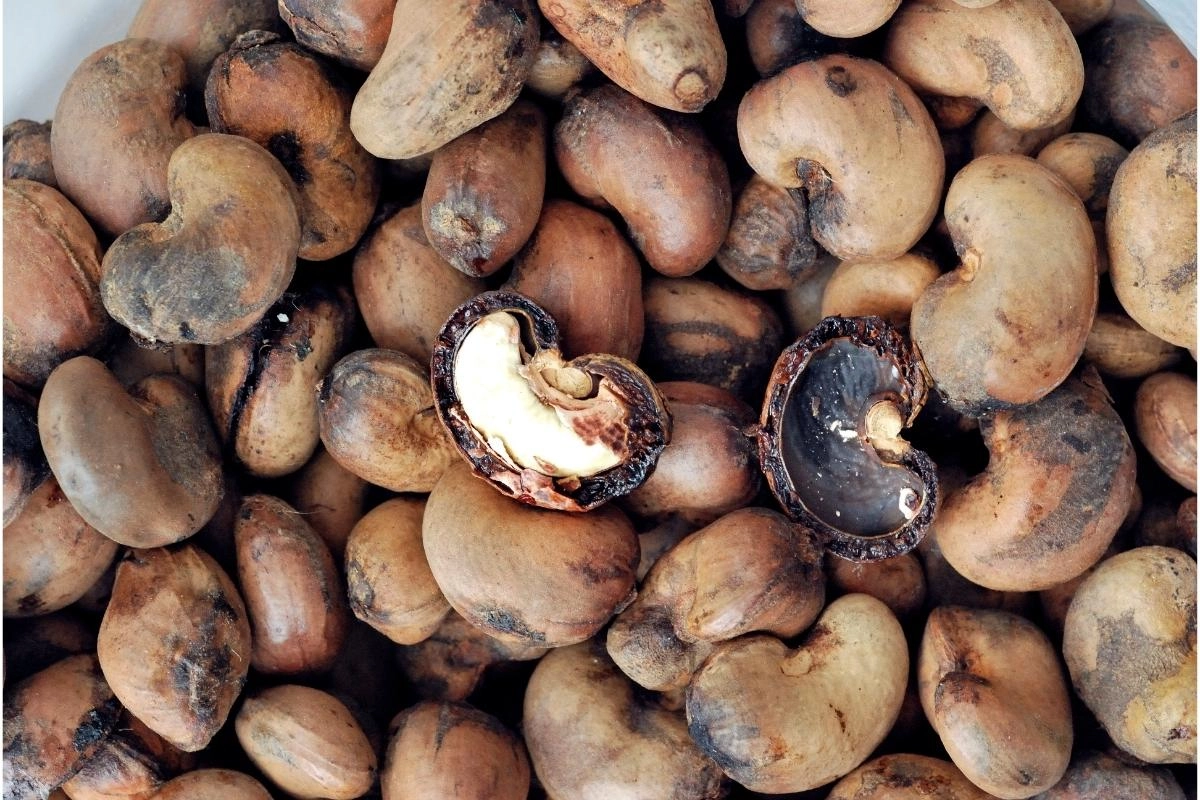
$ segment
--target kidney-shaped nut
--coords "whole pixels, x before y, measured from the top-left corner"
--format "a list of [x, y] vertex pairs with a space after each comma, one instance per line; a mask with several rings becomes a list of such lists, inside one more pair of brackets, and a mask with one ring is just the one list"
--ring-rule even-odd
[[324, 55], [358, 70], [369, 71], [377, 64], [384, 52], [391, 28], [396, 0], [279, 0], [276, 4], [279, 15], [292, 31], [297, 42], [308, 50]]
[[1106, 222], [1111, 282], [1124, 310], [1147, 331], [1173, 344], [1196, 350], [1196, 256], [1197, 252], [1196, 115], [1195, 111], [1148, 136], [1121, 165], [1111, 187]]
[[354, 352], [341, 359], [321, 382], [319, 392], [319, 419], [321, 440], [329, 454], [347, 469], [371, 483], [398, 492], [428, 492], [455, 457], [453, 442], [437, 418], [427, 371], [411, 357], [399, 352], [380, 349], [368, 349]]
[[421, 800], [425, 798], [455, 798], [459, 800], [525, 800], [529, 792], [530, 768], [527, 755], [519, 739], [493, 716], [464, 705], [445, 702], [423, 702], [398, 714], [390, 725], [388, 748], [380, 778], [382, 791], [392, 800]]
[[1119, 748], [1149, 763], [1196, 763], [1197, 753], [1197, 655], [1195, 630], [1196, 608], [1196, 561], [1174, 548], [1148, 546], [1126, 551], [1103, 561], [1078, 589], [1066, 616], [1062, 651], [1076, 691]]
[[1134, 410], [1135, 422], [1140, 440], [1157, 464], [1173, 479], [1195, 493], [1197, 486], [1197, 382], [1189, 376], [1177, 373], [1164, 372], [1149, 376], [1138, 388]]
[[192, 771], [179, 776], [162, 785], [157, 794], [153, 795], [154, 800], [271, 800], [271, 796], [262, 784], [244, 773], [226, 769], [207, 768]]
[[196, 757], [178, 750], [125, 710], [110, 736], [106, 737], [96, 752], [61, 788], [71, 800], [150, 800], [170, 777], [195, 765]]
[[911, 754], [888, 754], [869, 761], [842, 779], [832, 789], [826, 800], [993, 800], [992, 796], [972, 784], [953, 763], [940, 759]]
[[168, 181], [172, 207], [166, 221], [138, 226], [118, 238], [105, 254], [100, 288], [104, 303], [112, 317], [147, 341], [220, 343], [248, 330], [283, 293], [294, 274], [300, 232], [295, 186], [277, 159], [249, 139], [223, 134], [203, 134], [185, 142], [171, 155]]
[[422, 641], [434, 633], [451, 610], [430, 570], [422, 542], [422, 521], [425, 503], [421, 498], [393, 498], [372, 509], [355, 524], [346, 543], [345, 560], [350, 608], [356, 617], [398, 644], [412, 645]]
[[5, 618], [46, 614], [68, 606], [86, 593], [106, 571], [116, 555], [118, 544], [95, 530], [74, 510], [54, 478], [50, 476], [33, 493], [21, 514], [3, 529], [3, 614]]
[[26, 119], [19, 119], [5, 125], [3, 129], [3, 178], [5, 182], [17, 179], [32, 180], [54, 188], [58, 188], [54, 174], [50, 144], [52, 123], [48, 121], [40, 123]]
[[911, 334], [941, 395], [957, 410], [972, 415], [1033, 402], [1045, 396], [1065, 379], [1079, 359], [1095, 315], [1099, 294], [1095, 239], [1082, 202], [1061, 179], [1033, 160], [1023, 156], [995, 155], [977, 158], [954, 177], [946, 199], [945, 218], [962, 265], [932, 283], [913, 306]]
[[524, 503], [567, 511], [586, 511], [635, 488], [644, 481], [670, 437], [670, 416], [661, 395], [647, 376], [633, 362], [607, 354], [583, 355], [567, 362], [560, 351], [558, 325], [545, 309], [516, 292], [498, 291], [480, 295], [456, 309], [440, 332], [431, 360], [432, 383], [439, 416], [475, 473], [501, 492]]
[[832, 602], [794, 650], [773, 637], [752, 636], [719, 645], [688, 686], [686, 706], [690, 734], [702, 751], [713, 758], [730, 777], [755, 792], [776, 793], [805, 791], [828, 783], [856, 769], [884, 739], [899, 714], [908, 678], [908, 648], [899, 622], [883, 603], [866, 595], [852, 593]]
[[610, 661], [600, 643], [594, 641], [552, 651], [539, 662], [530, 679], [525, 693], [523, 731], [536, 776], [550, 795], [561, 800], [590, 800], [602, 798], [625, 800], [713, 800], [727, 794], [719, 767], [690, 740], [683, 714], [663, 707], [651, 694], [639, 691]]
[[908, 251], [927, 230], [936, 213], [946, 168], [941, 144], [929, 114], [911, 89], [884, 66], [869, 60], [840, 55], [830, 55], [797, 64], [756, 85], [740, 103], [737, 126], [742, 151], [753, 170], [775, 186], [803, 189], [807, 195], [809, 223], [816, 241], [838, 258], [894, 258]]
[[3, 289], [10, 302], [4, 304], [3, 325], [3, 375], [25, 386], [40, 386], [57, 364], [75, 355], [95, 353], [104, 345], [115, 326], [101, 303], [99, 290], [101, 249], [96, 236], [83, 216], [58, 190], [34, 181], [16, 179], [3, 181], [4, 255]]
[[577, 643], [593, 635], [633, 599], [639, 551], [637, 537], [626, 516], [610, 505], [585, 514], [563, 514], [526, 506], [503, 496], [473, 475], [465, 463], [457, 462], [448, 468], [429, 496], [423, 520], [423, 542], [430, 569], [450, 605], [466, 619], [497, 638], [548, 647]]
[[1043, 632], [1025, 618], [1002, 611], [943, 606], [933, 610], [926, 623], [918, 657], [917, 677], [922, 707], [953, 761], [976, 786], [1007, 800], [1031, 797], [1053, 786], [1064, 774], [1070, 757], [1073, 733], [1069, 694], [1055, 650]]
[[538, 22], [531, 0], [458, 0], [430, 5], [424, 0], [398, 0], [386, 48], [355, 97], [349, 122], [356, 138], [371, 154], [388, 159], [410, 158], [434, 150], [506, 110], [514, 102], [528, 74], [538, 42]]
[[1070, 380], [1037, 403], [989, 416], [979, 423], [990, 455], [987, 468], [964, 487], [946, 496], [937, 518], [938, 543], [946, 560], [961, 574], [976, 584], [1002, 591], [1031, 591], [1044, 589], [1076, 577], [1100, 559], [1128, 513], [1135, 488], [1136, 457], [1124, 425], [1093, 372], [1090, 380]]
[[100, 626], [97, 651], [105, 675], [121, 703], [152, 730], [180, 749], [191, 753], [203, 749], [223, 725], [246, 680], [251, 658], [251, 632], [244, 603], [231, 579], [210, 556], [190, 544], [169, 550], [164, 548], [131, 550], [119, 564], [111, 598]]
[[814, 621], [824, 605], [825, 587], [821, 546], [813, 532], [792, 523], [774, 510], [749, 508], [731, 512], [680, 542], [657, 561], [647, 577], [636, 600], [615, 619], [607, 634], [608, 654], [627, 676], [645, 688], [662, 692], [682, 690], [712, 650], [711, 644], [756, 631], [787, 638], [797, 635]]
[[60, 188], [96, 225], [114, 237], [138, 225], [162, 219], [169, 212], [168, 162], [176, 148], [196, 132], [184, 114], [185, 65], [182, 57], [166, 45], [149, 39], [126, 39], [97, 50], [76, 68], [59, 98], [51, 133], [54, 172]]
[[983, 8], [967, 8], [951, 0], [917, 0], [903, 5], [892, 18], [882, 60], [919, 94], [968, 101], [968, 107], [986, 105], [1006, 125], [1019, 131], [1050, 127], [1071, 114], [1083, 91], [1084, 70], [1079, 48], [1065, 21], [1049, 0], [1002, 0]]
[[[571, 189], [590, 202], [610, 205], [619, 212], [629, 228], [630, 236], [651, 267], [666, 276], [677, 277], [693, 274], [711, 261], [724, 240], [729, 224], [732, 204], [727, 167], [696, 121], [658, 109], [610, 84], [574, 95], [565, 105], [562, 119], [554, 129], [554, 149], [558, 164]], [[639, 168], [629, 168], [629, 143], [637, 141], [639, 150]]]
[[937, 502], [937, 477], [932, 459], [899, 436], [922, 409], [928, 387], [917, 353], [896, 330], [877, 317], [828, 317], [785, 350], [777, 360], [762, 407], [758, 437], [759, 458], [769, 486], [789, 516], [816, 531], [833, 554], [856, 561], [877, 560], [911, 550], [921, 540], [932, 519]]
[[376, 778], [377, 759], [366, 734], [344, 704], [326, 692], [300, 685], [282, 685], [266, 689], [246, 698], [234, 721], [237, 738], [246, 754], [258, 769], [287, 795], [308, 800], [349, 800], [360, 797], [370, 789]]
[[155, 547], [179, 541], [197, 532], [215, 513], [223, 492], [220, 454], [208, 415], [192, 387], [181, 378], [165, 375], [151, 376], [126, 390], [100, 361], [81, 355], [58, 366], [47, 381], [37, 413], [42, 447], [64, 494], [85, 521], [116, 542], [133, 547]]
[[697, 112], [717, 96], [726, 78], [727, 56], [711, 3], [701, 0], [538, 0], [538, 5], [548, 21], [571, 43], [616, 84], [640, 99], [657, 106], [681, 112]]

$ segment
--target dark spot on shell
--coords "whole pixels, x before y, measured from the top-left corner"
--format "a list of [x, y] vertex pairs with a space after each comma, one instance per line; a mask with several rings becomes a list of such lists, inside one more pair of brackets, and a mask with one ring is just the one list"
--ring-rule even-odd
[[294, 132], [286, 131], [272, 135], [267, 143], [266, 149], [282, 164], [297, 186], [300, 187], [308, 183], [311, 177], [303, 162], [304, 148]]
[[545, 642], [545, 634], [530, 627], [517, 615], [505, 609], [493, 608], [476, 609], [474, 615], [482, 621], [485, 626], [501, 632], [521, 637], [535, 643], [541, 644]]
[[180, 322], [178, 326], [179, 334], [182, 339], [189, 342], [195, 338], [195, 334], [190, 325], [186, 322]]
[[857, 83], [855, 79], [844, 66], [835, 66], [826, 71], [825, 84], [835, 95], [841, 98], [847, 97], [857, 89]]

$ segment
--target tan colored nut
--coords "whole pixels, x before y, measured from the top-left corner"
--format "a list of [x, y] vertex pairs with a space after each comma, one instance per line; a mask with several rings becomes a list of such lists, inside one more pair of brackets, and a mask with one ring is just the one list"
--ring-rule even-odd
[[922, 707], [954, 763], [972, 783], [991, 794], [1009, 800], [1032, 797], [1057, 783], [1067, 768], [1074, 736], [1068, 691], [1056, 653], [1046, 636], [1028, 620], [1011, 613], [951, 606], [935, 607], [927, 620], [918, 658], [917, 675]]
[[207, 414], [193, 388], [180, 378], [165, 375], [153, 376], [125, 390], [102, 363], [82, 355], [61, 364], [49, 377], [37, 412], [43, 449], [64, 493], [85, 521], [113, 540], [132, 547], [154, 547], [177, 542], [197, 532], [214, 515], [223, 492], [220, 454]]
[[64, 608], [79, 599], [103, 574], [115, 558], [118, 545], [91, 526], [74, 510], [54, 478], [50, 476], [33, 493], [21, 514], [3, 529], [3, 613], [5, 618], [46, 614]]
[[1002, 0], [982, 8], [966, 8], [952, 0], [920, 0], [905, 4], [892, 18], [882, 60], [918, 93], [966, 101], [967, 107], [988, 106], [1004, 124], [1019, 131], [1051, 127], [1071, 114], [1083, 90], [1084, 70], [1079, 48], [1065, 21], [1049, 0]]
[[1050, 0], [1067, 23], [1073, 35], [1079, 37], [1106, 19], [1112, 10], [1114, 5], [1113, 0]]
[[3, 181], [4, 254], [3, 291], [11, 300], [4, 304], [3, 335], [4, 377], [30, 387], [41, 386], [55, 366], [71, 356], [97, 353], [107, 342], [115, 327], [101, 303], [99, 291], [101, 248], [89, 224], [67, 198], [52, 187], [32, 181], [19, 179]]
[[134, 716], [125, 711], [111, 734], [105, 738], [95, 754], [67, 781], [62, 785], [62, 789], [70, 800], [150, 800], [170, 777], [195, 765], [196, 758], [175, 748]]
[[320, 672], [330, 668], [343, 646], [349, 621], [343, 583], [329, 551], [319, 537], [295, 510], [275, 497], [259, 494], [246, 497], [240, 506], [234, 531], [239, 581], [250, 618], [252, 633], [252, 667], [263, 674], [288, 674]]
[[339, 563], [353, 527], [363, 515], [368, 482], [341, 466], [324, 448], [318, 448], [317, 454], [293, 477], [288, 500], [322, 538]]
[[57, 189], [57, 182], [54, 176], [50, 142], [52, 125], [50, 121], [39, 123], [26, 119], [19, 119], [5, 125], [3, 129], [3, 178], [5, 182], [16, 179], [32, 180]]
[[280, 0], [276, 3], [279, 14], [295, 35], [296, 41], [309, 50], [324, 55], [358, 70], [369, 71], [377, 64], [384, 52], [391, 28], [396, 0], [286, 0]]
[[429, 497], [423, 520], [423, 542], [430, 569], [450, 605], [472, 623], [499, 639], [553, 648], [585, 640], [602, 628], [635, 594], [634, 575], [638, 559], [637, 539], [631, 523], [611, 504], [585, 514], [564, 514], [523, 505], [506, 497], [473, 475], [466, 463], [456, 460], [445, 472]]
[[385, 764], [380, 776], [382, 790], [392, 800], [417, 800], [421, 798], [455, 798], [459, 800], [525, 800], [529, 792], [530, 770], [528, 758], [519, 739], [492, 716], [464, 705], [445, 702], [423, 702], [398, 714], [391, 724]]
[[354, 527], [346, 544], [345, 561], [350, 607], [354, 615], [398, 644], [411, 645], [425, 640], [437, 630], [451, 609], [431, 573], [422, 543], [422, 519], [426, 503], [422, 499], [394, 498], [369, 511]]
[[178, 375], [198, 389], [204, 386], [205, 374], [205, 349], [203, 345], [181, 343], [152, 346], [140, 341], [133, 334], [126, 332], [119, 340], [108, 359], [109, 368], [123, 385], [130, 386], [154, 374], [163, 373]]
[[542, 38], [536, 52], [525, 87], [544, 97], [562, 101], [573, 87], [594, 71], [595, 67], [574, 45], [562, 38], [561, 34], [550, 27], [542, 31]]
[[1111, 186], [1118, 167], [1130, 153], [1110, 138], [1090, 133], [1068, 133], [1051, 141], [1037, 153], [1037, 160], [1067, 182], [1085, 204], [1096, 237], [1099, 273], [1108, 272], [1108, 248], [1105, 222]]
[[1139, 798], [1156, 798], [1160, 800], [1185, 800], [1186, 795], [1178, 780], [1165, 768], [1143, 765], [1130, 759], [1099, 752], [1078, 754], [1072, 761], [1062, 781], [1038, 796], [1038, 800], [1087, 800], [1098, 797], [1111, 798], [1115, 800], [1135, 800]]
[[789, 335], [796, 337], [803, 336], [828, 315], [821, 313], [825, 288], [840, 263], [839, 259], [828, 254], [822, 254], [817, 257], [811, 270], [783, 291], [782, 300]]
[[629, 1], [597, 0], [538, 0], [539, 9], [556, 30], [617, 85], [648, 103], [680, 112], [697, 112], [717, 96], [725, 81], [727, 65], [727, 55], [711, 4], [702, 0]]
[[752, 636], [721, 644], [696, 675], [687, 690], [687, 714], [691, 738], [733, 779], [755, 792], [776, 793], [803, 791], [829, 783], [859, 766], [884, 739], [900, 712], [908, 676], [908, 648], [900, 625], [883, 603], [867, 595], [853, 594], [832, 601], [794, 650], [773, 637]]
[[637, 573], [637, 578], [640, 584], [656, 562], [672, 548], [689, 535], [698, 530], [700, 526], [678, 515], [671, 515], [648, 530], [639, 533], [640, 558]]
[[1106, 220], [1111, 282], [1124, 310], [1147, 331], [1171, 343], [1194, 350], [1196, 346], [1196, 116], [1194, 112], [1148, 136], [1121, 165], [1112, 184]]
[[246, 680], [251, 654], [251, 633], [244, 603], [232, 581], [210, 556], [190, 544], [176, 549], [142, 549], [129, 551], [119, 565], [111, 598], [101, 623], [97, 645], [100, 664], [116, 696], [129, 711], [174, 746], [189, 753], [205, 748], [225, 721]]
[[[728, 172], [722, 157], [695, 120], [660, 110], [615, 86], [607, 85], [569, 97], [553, 134], [554, 152], [561, 172], [573, 190], [591, 204], [613, 206], [627, 224], [630, 237], [653, 269], [669, 277], [692, 275], [710, 262], [723, 242], [729, 223], [732, 203]], [[639, 169], [630, 169], [628, 145], [631, 140], [639, 143]]]
[[988, 589], [969, 580], [956, 571], [945, 558], [938, 542], [939, 524], [936, 516], [934, 522], [925, 538], [920, 543], [918, 551], [926, 577], [928, 607], [933, 608], [944, 605], [958, 605], [979, 608], [989, 608], [1027, 614], [1033, 602], [1030, 594], [1022, 592], [1004, 592]]
[[179, 776], [164, 784], [154, 796], [154, 800], [271, 800], [271, 796], [257, 780], [243, 773], [225, 769], [210, 769], [195, 770]]
[[[484, 282], [454, 269], [430, 246], [423, 229], [420, 203], [399, 211], [386, 219], [366, 237], [355, 255], [353, 267], [354, 295], [367, 328], [376, 344], [380, 347], [403, 352], [423, 363], [428, 363], [439, 330], [454, 309], [486, 288]], [[396, 297], [404, 297], [406, 302], [396, 303]]]
[[715, 258], [721, 269], [745, 288], [757, 291], [787, 288], [810, 273], [819, 252], [809, 227], [806, 199], [800, 190], [776, 187], [757, 175], [753, 175], [737, 197], [728, 233]]
[[974, 160], [953, 179], [946, 200], [945, 218], [962, 263], [959, 268], [933, 282], [913, 306], [912, 337], [941, 393], [954, 409], [971, 414], [1033, 402], [1049, 393], [1066, 378], [1079, 359], [1096, 312], [1098, 292], [1095, 240], [1082, 202], [1062, 180], [1030, 158], [997, 154]]
[[927, 287], [941, 275], [936, 264], [926, 256], [913, 252], [888, 260], [868, 260], [844, 261], [839, 264], [825, 285], [820, 312], [821, 316], [880, 316], [895, 327], [907, 328], [914, 304]]
[[882, 27], [892, 16], [900, 4], [900, 0], [853, 0], [845, 3], [840, 0], [799, 0], [797, 7], [804, 22], [822, 34], [842, 38], [850, 38], [863, 36]]
[[1193, 633], [1196, 608], [1196, 561], [1174, 548], [1151, 546], [1132, 549], [1104, 561], [1078, 589], [1067, 614], [1063, 640], [1063, 654], [1076, 691], [1119, 748], [1148, 763], [1196, 763], [1196, 638]]
[[1172, 366], [1182, 358], [1182, 350], [1150, 333], [1124, 314], [1103, 312], [1097, 314], [1084, 348], [1083, 360], [1094, 365], [1100, 373], [1117, 378], [1141, 378]]
[[720, 770], [689, 737], [683, 714], [666, 708], [652, 695], [642, 692], [615, 667], [598, 641], [550, 651], [535, 668], [525, 692], [523, 730], [531, 761], [539, 782], [551, 796], [565, 800], [592, 798], [654, 798], [658, 800], [714, 800], [726, 794]]
[[972, 150], [974, 157], [992, 154], [1007, 154], [1036, 156], [1043, 147], [1056, 138], [1066, 134], [1070, 129], [1074, 120], [1074, 111], [1062, 120], [1046, 127], [1022, 130], [1009, 127], [993, 112], [989, 109], [983, 111], [976, 120], [972, 128]]
[[953, 763], [921, 755], [893, 754], [879, 757], [864, 764], [838, 782], [831, 791], [826, 800], [991, 800], [991, 796], [971, 783]]
[[517, 253], [529, 238], [539, 220], [545, 189], [547, 124], [545, 114], [533, 103], [521, 100], [500, 115], [444, 145], [434, 153], [421, 201], [422, 224], [430, 246], [451, 265], [469, 276], [482, 277], [495, 273]]
[[1156, 462], [1172, 479], [1195, 493], [1197, 486], [1196, 472], [1197, 466], [1197, 382], [1186, 375], [1165, 372], [1151, 375], [1138, 388], [1134, 411], [1135, 421], [1139, 438]]
[[180, 55], [166, 45], [149, 39], [126, 39], [107, 46], [88, 56], [76, 69], [59, 98], [51, 134], [54, 172], [61, 191], [104, 231], [115, 237], [138, 225], [163, 219], [171, 207], [168, 192], [168, 163], [175, 149], [196, 132], [184, 113], [182, 99], [186, 81], [185, 63]]
[[926, 582], [921, 562], [914, 553], [909, 552], [876, 561], [856, 562], [840, 558], [828, 559], [829, 584], [842, 593], [861, 593], [868, 594], [884, 602], [898, 618], [908, 620], [924, 607], [926, 596]]
[[908, 251], [926, 231], [935, 216], [942, 189], [945, 164], [940, 142], [930, 116], [911, 89], [887, 68], [873, 61], [841, 55], [830, 55], [800, 63], [756, 85], [740, 103], [737, 126], [742, 151], [753, 170], [775, 186], [803, 189], [807, 194], [809, 220], [814, 238], [829, 252], [841, 258], [894, 258]]
[[386, 48], [355, 97], [349, 124], [359, 142], [372, 154], [387, 159], [408, 158], [430, 152], [505, 111], [515, 100], [528, 74], [538, 42], [538, 23], [530, 0], [456, 0], [431, 6], [422, 0], [400, 0], [396, 4]]
[[376, 756], [364, 732], [344, 704], [326, 692], [300, 685], [282, 685], [266, 689], [247, 697], [236, 717], [234, 725], [238, 740], [246, 754], [264, 775], [289, 796], [305, 799], [351, 800], [366, 793], [375, 781], [377, 764]]

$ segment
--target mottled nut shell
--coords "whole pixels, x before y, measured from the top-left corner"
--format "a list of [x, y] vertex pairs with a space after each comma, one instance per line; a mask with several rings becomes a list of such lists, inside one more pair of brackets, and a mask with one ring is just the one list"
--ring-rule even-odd
[[456, 309], [441, 329], [431, 360], [432, 384], [438, 415], [473, 472], [505, 495], [531, 505], [569, 511], [588, 511], [643, 484], [670, 438], [671, 419], [660, 393], [647, 376], [631, 361], [605, 354], [581, 355], [566, 364], [590, 376], [595, 383], [603, 382], [611, 391], [627, 416], [621, 423], [620, 463], [594, 474], [558, 478], [529, 469], [517, 469], [499, 456], [472, 424], [459, 398], [455, 363], [459, 348], [475, 324], [494, 312], [506, 312], [522, 320], [523, 335], [528, 334], [532, 351], [561, 353], [559, 328], [552, 316], [530, 299], [511, 290], [482, 293]]
[[1186, 375], [1175, 373], [1158, 373], [1147, 378], [1138, 388], [1134, 410], [1135, 422], [1140, 440], [1158, 465], [1174, 480], [1195, 493], [1197, 486], [1197, 382]]
[[1149, 797], [1158, 800], [1185, 800], [1186, 793], [1168, 769], [1141, 765], [1128, 758], [1121, 758], [1098, 752], [1080, 754], [1073, 759], [1064, 777], [1053, 787], [1037, 796], [1037, 800], [1091, 800], [1098, 797], [1107, 800], [1142, 800]]
[[215, 513], [223, 492], [220, 454], [208, 415], [192, 387], [179, 377], [161, 375], [149, 377], [126, 390], [101, 362], [82, 355], [61, 364], [49, 377], [37, 412], [41, 441], [49, 464], [71, 504], [88, 523], [113, 540], [132, 547], [154, 547], [176, 542], [197, 532]]
[[251, 633], [245, 607], [233, 582], [211, 557], [192, 545], [171, 549], [130, 550], [118, 566], [112, 596], [99, 629], [98, 654], [105, 675], [121, 703], [152, 730], [186, 753], [203, 749], [222, 726], [244, 685], [250, 664]]
[[3, 291], [11, 300], [4, 305], [3, 336], [4, 376], [26, 386], [41, 386], [55, 366], [68, 358], [99, 351], [115, 327], [101, 303], [99, 290], [101, 250], [94, 232], [76, 208], [56, 189], [33, 181], [16, 179], [4, 181], [4, 252]]
[[493, 716], [461, 704], [424, 702], [402, 712], [392, 721], [384, 767], [380, 775], [381, 787], [390, 800], [419, 800], [425, 798], [454, 798], [458, 800], [525, 800], [529, 792], [530, 770], [528, 759], [520, 740]]
[[367, 349], [351, 353], [336, 363], [319, 386], [319, 417], [321, 441], [329, 454], [344, 467], [370, 483], [398, 492], [429, 492], [448, 465], [457, 460], [452, 440], [439, 421], [434, 409], [435, 399], [429, 385], [428, 373], [412, 358], [402, 353], [383, 349]]
[[248, 330], [282, 294], [293, 276], [300, 233], [295, 187], [279, 162], [260, 146], [245, 138], [221, 134], [202, 134], [181, 145], [171, 154], [168, 182], [172, 203], [170, 215], [160, 224], [144, 224], [120, 236], [105, 254], [100, 291], [105, 305], [112, 317], [146, 340], [218, 344]]
[[1112, 184], [1106, 218], [1111, 282], [1124, 310], [1147, 331], [1171, 343], [1194, 350], [1196, 346], [1196, 116], [1194, 112], [1148, 136], [1121, 165]]
[[88, 56], [75, 70], [59, 98], [51, 134], [54, 172], [60, 188], [98, 227], [114, 237], [140, 224], [163, 219], [171, 207], [168, 192], [168, 163], [175, 149], [196, 132], [184, 114], [185, 65], [181, 56], [162, 43], [146, 39], [126, 39], [107, 46]]
[[817, 258], [818, 249], [810, 231], [805, 197], [799, 190], [776, 187], [756, 174], [752, 176], [740, 193], [733, 208], [731, 223], [725, 239], [714, 258], [724, 272], [744, 287], [756, 291], [784, 289], [806, 276]]
[[991, 796], [971, 783], [952, 762], [921, 755], [893, 754], [879, 757], [867, 762], [842, 779], [832, 789], [826, 800], [991, 800]]
[[486, 289], [485, 283], [453, 268], [430, 245], [423, 229], [420, 203], [398, 211], [387, 218], [365, 238], [354, 257], [353, 272], [354, 294], [365, 324], [377, 346], [402, 352], [423, 363], [428, 363], [438, 332], [445, 321], [459, 305]]
[[3, 178], [5, 182], [16, 179], [32, 180], [56, 188], [57, 184], [53, 170], [50, 139], [51, 121], [39, 123], [26, 119], [19, 119], [5, 125], [3, 129]]
[[4, 796], [13, 800], [45, 798], [94, 754], [119, 719], [121, 707], [101, 672], [95, 654], [82, 654], [69, 657], [31, 676], [5, 692], [3, 746]]
[[169, 777], [194, 766], [196, 758], [175, 748], [126, 711], [122, 715], [112, 734], [106, 738], [96, 752], [75, 775], [63, 784], [62, 791], [72, 800], [151, 800]]
[[1084, 203], [1096, 237], [1099, 272], [1108, 272], [1108, 248], [1105, 222], [1112, 183], [1120, 165], [1130, 153], [1110, 138], [1090, 133], [1068, 133], [1051, 141], [1037, 153], [1037, 160], [1068, 183]]
[[563, 353], [568, 357], [594, 353], [607, 353], [634, 361], [640, 352], [644, 331], [641, 265], [632, 247], [607, 217], [570, 201], [553, 199], [546, 203], [530, 239], [514, 260], [512, 273], [504, 288], [528, 297], [547, 311], [561, 327]]
[[210, 769], [195, 770], [179, 776], [164, 784], [154, 796], [154, 800], [271, 800], [271, 796], [257, 780], [243, 773], [225, 769]]
[[467, 275], [482, 277], [496, 272], [526, 243], [539, 220], [545, 189], [547, 122], [544, 112], [530, 101], [519, 101], [499, 116], [464, 134], [435, 151], [422, 197], [422, 224], [430, 245], [450, 264]]
[[513, 502], [476, 477], [461, 460], [447, 469], [429, 497], [423, 520], [423, 541], [429, 567], [448, 602], [459, 614], [491, 635], [509, 641], [553, 648], [588, 639], [633, 598], [638, 554], [637, 536], [626, 516], [610, 505], [585, 514], [562, 514]]
[[1008, 154], [1036, 156], [1041, 149], [1057, 137], [1064, 135], [1070, 130], [1074, 119], [1074, 113], [1051, 125], [1027, 130], [1011, 128], [990, 110], [984, 110], [975, 121], [971, 133], [971, 150], [974, 157], [992, 154]]
[[434, 633], [451, 610], [430, 570], [422, 542], [422, 521], [425, 505], [424, 499], [393, 498], [372, 509], [355, 525], [346, 544], [345, 561], [350, 607], [354, 615], [395, 642], [405, 645], [417, 644]]
[[1141, 378], [1172, 366], [1182, 358], [1182, 350], [1150, 333], [1124, 314], [1117, 312], [1102, 312], [1097, 314], [1085, 345], [1083, 356], [1084, 361], [1093, 365], [1101, 374], [1118, 378]]
[[6, 377], [3, 382], [3, 446], [3, 524], [7, 525], [17, 518], [29, 500], [33, 492], [51, 473], [41, 446], [38, 427], [38, 400]]
[[360, 239], [372, 217], [380, 191], [379, 165], [355, 140], [348, 125], [353, 93], [346, 81], [318, 57], [276, 35], [256, 31], [240, 37], [231, 48], [215, 59], [205, 90], [205, 100], [212, 131], [244, 136], [263, 146], [280, 161], [296, 185], [301, 229], [298, 257], [320, 262], [349, 251]]
[[3, 613], [6, 618], [46, 614], [63, 608], [79, 599], [104, 573], [116, 555], [118, 544], [94, 529], [74, 509], [51, 476], [35, 490], [21, 514], [3, 529]]
[[292, 31], [297, 42], [309, 50], [324, 55], [358, 70], [369, 71], [376, 65], [383, 54], [390, 33], [396, 0], [279, 0], [277, 6], [279, 14]]
[[609, 0], [537, 0], [541, 11], [556, 30], [617, 85], [648, 103], [681, 112], [698, 112], [717, 95], [726, 79], [727, 55], [711, 4], [702, 0], [634, 0], [630, 2], [613, 2]]
[[264, 690], [246, 699], [235, 720], [236, 735], [247, 756], [275, 785], [292, 797], [337, 800], [350, 800], [366, 793], [375, 781], [377, 762], [375, 754], [364, 732], [344, 704], [326, 692], [300, 685], [283, 685]]
[[343, 467], [322, 446], [302, 469], [296, 473], [291, 481], [287, 498], [292, 506], [301, 514], [322, 538], [337, 560], [341, 560], [349, 536], [353, 527], [363, 515], [365, 499], [368, 483], [361, 478]]
[[530, 0], [455, 0], [431, 6], [423, 0], [398, 0], [386, 48], [353, 101], [350, 124], [356, 138], [370, 152], [381, 158], [402, 159], [430, 152], [503, 112], [514, 102], [529, 71], [538, 42], [538, 20]]
[[1076, 691], [1119, 748], [1149, 763], [1196, 763], [1196, 561], [1174, 548], [1153, 546], [1135, 548], [1105, 560], [1079, 587], [1068, 611], [1063, 635], [1063, 654]]
[[595, 67], [574, 45], [566, 41], [553, 28], [546, 26], [542, 32], [542, 38], [535, 54], [525, 86], [529, 90], [544, 97], [562, 101], [575, 85], [594, 72]]
[[259, 672], [267, 674], [292, 674], [329, 670], [341, 650], [349, 622], [344, 586], [330, 552], [321, 539], [295, 510], [277, 498], [259, 494], [243, 499], [234, 529], [239, 581], [250, 618], [253, 646], [250, 664]]

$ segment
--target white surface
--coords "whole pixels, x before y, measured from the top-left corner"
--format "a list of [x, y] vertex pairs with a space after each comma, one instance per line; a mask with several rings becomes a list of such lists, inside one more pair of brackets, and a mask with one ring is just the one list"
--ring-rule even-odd
[[[123, 38], [140, 4], [140, 0], [1, 0], [3, 7], [3, 75], [2, 114], [4, 124], [23, 117], [39, 121], [52, 118], [59, 94], [79, 62], [100, 47]], [[1192, 52], [1196, 53], [1196, 28], [1197, 6], [1195, 0], [1147, 0], [1181, 37]]]

